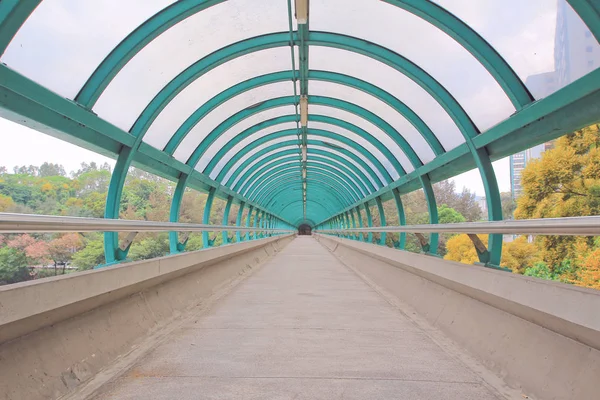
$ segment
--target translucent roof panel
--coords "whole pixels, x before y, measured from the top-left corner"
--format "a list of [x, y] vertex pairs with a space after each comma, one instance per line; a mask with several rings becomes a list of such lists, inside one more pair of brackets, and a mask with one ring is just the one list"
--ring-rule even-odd
[[[322, 150], [336, 155], [344, 159], [354, 167], [362, 172], [376, 188], [379, 188], [380, 186], [373, 177], [371, 173], [358, 164], [347, 155], [328, 146], [324, 146], [308, 144], [309, 152], [311, 148]], [[316, 136], [315, 139], [323, 140], [326, 143], [331, 143], [335, 145], [345, 149], [356, 155], [370, 167], [380, 179], [382, 178], [372, 163], [370, 162], [363, 156], [343, 143], [330, 139], [322, 137]], [[310, 162], [310, 157], [308, 157], [308, 158]]]
[[[309, 114], [314, 114], [323, 115], [343, 120], [359, 127], [375, 137], [387, 147], [388, 147], [406, 171], [409, 172], [414, 169], [409, 160], [404, 152], [394, 140], [378, 127], [366, 120], [358, 116], [347, 111], [326, 106], [314, 105], [309, 105]], [[309, 128], [311, 126], [309, 121]]]
[[[210, 71], [191, 84], [174, 98], [159, 115], [149, 129], [144, 138], [146, 142], [159, 149], [163, 149], [172, 135], [185, 121], [191, 115], [202, 105], [223, 91], [239, 83], [260, 75], [281, 71], [291, 70], [291, 58], [289, 48], [274, 48], [260, 51], [236, 58]], [[291, 93], [293, 93], [293, 86], [291, 80], [288, 84]]]
[[[285, 130], [290, 130], [297, 131], [296, 124], [295, 122], [290, 122], [288, 123], [281, 123], [259, 131], [247, 137], [234, 146], [220, 159], [211, 173], [210, 176], [213, 180], [219, 174], [224, 166], [237, 154], [251, 144], [269, 134]], [[266, 146], [285, 141], [297, 139], [295, 132], [293, 135], [286, 136], [268, 141]], [[260, 151], [265, 145], [258, 145], [254, 151]]]
[[[291, 82], [281, 82], [253, 89], [234, 97], [216, 108], [196, 124], [189, 132], [175, 151], [174, 156], [180, 160], [187, 160], [199, 144], [215, 129], [226, 120], [245, 109], [273, 98], [289, 96], [293, 94]], [[255, 124], [261, 121], [254, 118], [250, 117]], [[261, 112], [259, 115], [265, 114]]]
[[[428, 22], [410, 13], [392, 5], [378, 0], [313, 0], [310, 4], [311, 30], [334, 32], [365, 39], [385, 47], [401, 55], [420, 66], [442, 84], [458, 100], [481, 130], [486, 129], [506, 118], [514, 112], [514, 108], [500, 86], [477, 59], [452, 38]], [[410, 40], [398, 40], [398, 38], [410, 38]]]
[[433, 0], [467, 23], [491, 44], [512, 67], [537, 99], [544, 97], [572, 82], [600, 66], [600, 46], [590, 31], [566, 0], [512, 0], [477, 2], [466, 0]]
[[248, 38], [273, 32], [288, 31], [287, 3], [279, 0], [266, 0], [258, 2], [251, 0], [230, 0], [215, 5], [186, 19], [172, 27], [153, 41], [136, 55], [121, 71], [110, 84], [95, 105], [94, 110], [98, 115], [126, 130], [130, 128], [138, 116], [157, 93], [170, 81], [190, 65], [213, 52], [230, 44]]
[[435, 99], [421, 87], [404, 75], [383, 63], [362, 55], [343, 50], [312, 46], [310, 50], [309, 64], [311, 70], [323, 70], [356, 77], [362, 80], [384, 89], [411, 108], [431, 129], [445, 149], [449, 150], [463, 143], [464, 139], [458, 128], [449, 115]]
[[309, 91], [310, 95], [324, 96], [344, 100], [352, 103], [372, 112], [387, 122], [403, 136], [413, 148], [421, 160], [425, 163], [434, 159], [435, 155], [431, 148], [422, 136], [408, 120], [387, 104], [371, 95], [354, 88], [337, 84], [321, 81], [310, 82]]
[[[287, 155], [286, 156], [282, 156], [274, 158], [274, 159], [269, 161], [269, 164], [273, 163], [273, 167], [269, 167], [267, 171], [271, 171], [275, 168], [279, 167], [283, 167], [285, 165], [289, 166], [290, 168], [294, 166], [300, 169], [300, 164], [298, 160], [294, 161], [285, 161], [291, 156]], [[231, 185], [232, 187], [236, 184], [238, 185], [238, 188], [244, 187], [246, 185], [251, 181], [255, 180], [259, 177], [265, 175], [263, 173], [256, 175], [253, 173], [248, 175], [245, 179], [238, 179], [236, 183]], [[245, 174], [241, 174], [242, 176]], [[262, 164], [259, 165], [262, 166]]]
[[66, 98], [73, 99], [96, 68], [115, 46], [140, 24], [157, 12], [175, 1], [173, 0], [114, 0], [92, 1], [70, 0], [43, 0], [13, 39], [0, 61], [20, 73]]
[[199, 161], [196, 167], [197, 170], [202, 171], [218, 151], [231, 139], [245, 130], [261, 122], [278, 117], [293, 114], [295, 110], [294, 105], [286, 105], [255, 114], [243, 120], [228, 130], [215, 141], [213, 145], [208, 148], [206, 152]]
[[[298, 149], [298, 146], [283, 146], [278, 149], [272, 150], [258, 157], [241, 170], [237, 176], [230, 183], [230, 179], [234, 172], [238, 170], [240, 166], [252, 156], [252, 154], [248, 154], [235, 163], [230, 172], [225, 176], [223, 184], [229, 187], [234, 187], [244, 174], [255, 165], [261, 162], [268, 157], [272, 156], [274, 154], [284, 150]], [[283, 156], [276, 158], [279, 159], [285, 157]]]

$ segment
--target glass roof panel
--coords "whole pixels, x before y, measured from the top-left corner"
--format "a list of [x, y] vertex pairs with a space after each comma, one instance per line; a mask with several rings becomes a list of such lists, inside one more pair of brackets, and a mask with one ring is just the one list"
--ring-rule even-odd
[[0, 60], [13, 69], [36, 82], [65, 97], [73, 99], [96, 68], [115, 46], [140, 24], [157, 12], [175, 1], [173, 0], [114, 0], [92, 1], [70, 0], [43, 0], [15, 36]]
[[[371, 173], [358, 164], [347, 155], [328, 146], [314, 145], [310, 144], [308, 145], [309, 149], [308, 160], [311, 161], [310, 156], [310, 148], [318, 149], [332, 153], [346, 160], [363, 173], [367, 176], [370, 182], [377, 188], [381, 187], [375, 180], [372, 176]], [[356, 155], [361, 159], [374, 171], [377, 176], [385, 182], [383, 178], [371, 162], [370, 162], [363, 156], [355, 150], [350, 148], [341, 142], [323, 137], [317, 137], [317, 139], [325, 141], [327, 143], [331, 143], [335, 145], [345, 149]]]
[[188, 159], [198, 144], [223, 122], [240, 111], [269, 99], [286, 96], [293, 94], [293, 90], [291, 82], [282, 82], [253, 89], [238, 95], [217, 107], [196, 124], [182, 141], [173, 154], [178, 159]]
[[[249, 164], [243, 169], [239, 173], [233, 181], [229, 182], [230, 178], [237, 169], [248, 159], [253, 155], [251, 154], [247, 154], [242, 158], [235, 163], [231, 170], [227, 174], [224, 179], [222, 183], [230, 188], [236, 185], [237, 183], [246, 172], [255, 165], [270, 156], [281, 151], [293, 149], [298, 149], [298, 146], [292, 145], [288, 146], [283, 146], [280, 148], [272, 150], [258, 157]], [[277, 160], [287, 156], [281, 156], [274, 159]]]
[[467, 23], [491, 44], [509, 63], [537, 99], [545, 97], [600, 66], [600, 46], [590, 31], [566, 0], [512, 0], [477, 2], [469, 0], [433, 0]]
[[164, 86], [187, 67], [211, 53], [232, 43], [248, 38], [268, 33], [288, 30], [287, 3], [280, 0], [264, 0], [259, 2], [252, 0], [230, 0], [218, 4], [190, 17], [171, 28], [157, 38], [137, 54], [122, 70], [111, 83], [95, 105], [94, 110], [97, 114], [127, 131], [145, 107]]
[[[318, 105], [309, 105], [309, 114], [316, 114], [328, 116], [346, 121], [355, 125], [361, 128], [375, 137], [387, 147], [388, 147], [406, 171], [409, 172], [414, 169], [403, 150], [383, 131], [373, 124], [360, 117], [346, 111], [330, 107]], [[309, 128], [311, 127], [311, 123], [309, 121]]]
[[[255, 141], [271, 133], [286, 130], [292, 130], [296, 131], [296, 122], [288, 122], [290, 123], [285, 123], [274, 125], [270, 127], [259, 131], [247, 137], [231, 148], [218, 162], [210, 175], [211, 179], [215, 179], [221, 171], [224, 166], [237, 154]], [[263, 148], [276, 143], [297, 139], [296, 134], [280, 138], [274, 139], [264, 144], [257, 146], [254, 151], [259, 151]]]
[[373, 96], [354, 88], [337, 84], [321, 81], [312, 81], [309, 86], [309, 91], [310, 95], [326, 96], [347, 101], [362, 107], [374, 113], [388, 123], [400, 133], [408, 142], [413, 148], [423, 163], [429, 162], [435, 158], [435, 154], [423, 137], [407, 119], [387, 104]]
[[[387, 159], [375, 146], [365, 139], [358, 135], [344, 128], [331, 124], [311, 121], [309, 124], [309, 133], [310, 137], [319, 135], [310, 134], [310, 129], [317, 129], [324, 130], [339, 134], [348, 138], [363, 146], [368, 151], [376, 158], [380, 161], [394, 180], [398, 179], [399, 175]], [[387, 182], [387, 179], [382, 179], [383, 182]]]
[[294, 105], [289, 105], [285, 106], [282, 106], [259, 113], [249, 117], [234, 126], [228, 130], [215, 141], [211, 147], [209, 147], [198, 163], [196, 167], [197, 170], [202, 171], [216, 153], [229, 141], [234, 137], [245, 130], [263, 121], [281, 116], [293, 114], [295, 110]]
[[425, 122], [438, 138], [444, 149], [449, 150], [463, 143], [464, 139], [458, 128], [448, 114], [433, 97], [422, 88], [404, 75], [383, 63], [362, 55], [343, 50], [312, 46], [310, 50], [309, 62], [311, 70], [321, 70], [339, 73], [356, 77], [381, 88], [393, 95], [408, 106]]
[[[163, 149], [172, 135], [195, 110], [218, 94], [240, 82], [245, 81], [254, 77], [274, 72], [291, 70], [291, 57], [289, 48], [274, 48], [253, 53], [234, 59], [210, 71], [191, 84], [173, 99], [169, 104], [159, 115], [149, 129], [145, 136], [144, 141], [159, 149]], [[291, 94], [293, 91], [292, 81], [288, 82]]]
[[[334, 32], [365, 39], [383, 46], [405, 57], [418, 65], [440, 82], [462, 105], [480, 129], [484, 130], [506, 118], [514, 112], [514, 108], [507, 97], [491, 75], [471, 54], [452, 38], [426, 21], [412, 14], [390, 4], [376, 0], [313, 0], [310, 4], [311, 30]], [[410, 40], [398, 40], [398, 38], [410, 38]]]

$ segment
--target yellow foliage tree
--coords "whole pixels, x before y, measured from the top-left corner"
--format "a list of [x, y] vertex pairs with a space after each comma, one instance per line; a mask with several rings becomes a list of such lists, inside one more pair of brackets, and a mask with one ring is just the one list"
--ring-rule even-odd
[[[562, 137], [556, 141], [555, 148], [544, 153], [540, 159], [531, 161], [523, 171], [522, 177], [523, 195], [518, 199], [515, 219], [544, 218], [600, 215], [600, 132], [598, 124], [583, 129]], [[541, 251], [541, 257], [552, 270], [566, 259], [576, 260], [578, 256], [576, 248], [583, 241], [591, 245], [591, 239], [562, 236], [538, 236], [536, 241]]]
[[0, 212], [4, 212], [8, 210], [10, 208], [15, 205], [13, 199], [9, 196], [4, 195], [0, 194]]
[[[447, 252], [443, 259], [469, 264], [473, 264], [479, 261], [478, 255], [471, 239], [465, 234], [460, 234], [452, 237], [447, 241], [446, 246]], [[478, 235], [481, 241], [487, 246], [488, 242], [488, 235]]]
[[540, 261], [539, 250], [533, 243], [529, 243], [526, 236], [520, 236], [513, 241], [504, 244], [502, 254], [502, 266], [510, 268], [513, 272], [523, 274], [527, 268], [533, 267], [536, 262]]

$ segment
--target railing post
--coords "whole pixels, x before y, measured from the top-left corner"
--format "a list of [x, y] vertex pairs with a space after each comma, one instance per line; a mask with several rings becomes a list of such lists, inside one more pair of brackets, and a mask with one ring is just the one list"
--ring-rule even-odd
[[[224, 225], [228, 225], [229, 214], [233, 200], [233, 196], [228, 196], [226, 205], [224, 211], [222, 224]], [[222, 241], [224, 245], [229, 243], [229, 232], [227, 231], [222, 231]]]
[[[203, 224], [210, 224], [210, 214], [216, 190], [215, 188], [210, 188], [207, 199], [205, 205], [203, 216]], [[203, 242], [203, 248], [208, 248], [212, 246], [214, 242], [210, 240], [209, 236], [209, 232], [203, 230], [202, 234]]]
[[[406, 225], [406, 221], [405, 214], [400, 194], [398, 189], [393, 189], [393, 194], [397, 209], [398, 213], [400, 226]], [[394, 246], [402, 251], [405, 247], [406, 239], [406, 232], [399, 232], [399, 238], [398, 242], [394, 242]]]
[[[236, 220], [236, 226], [239, 227], [241, 226], [243, 216], [243, 212], [245, 207], [245, 202], [241, 201], [240, 204]], [[236, 231], [236, 242], [241, 242], [242, 240], [242, 236], [240, 230]]]
[[257, 239], [257, 232], [258, 222], [260, 214], [261, 209], [260, 211], [257, 207], [255, 210], [255, 214], [253, 223], [253, 227], [256, 229], [252, 232], [252, 239], [255, 240]]
[[[250, 226], [252, 215], [253, 209], [253, 205], [249, 205], [248, 209], [248, 213], [246, 219], [246, 227], [249, 228]], [[251, 232], [249, 231], [247, 231], [245, 235], [245, 240], [251, 240]]]
[[[424, 175], [420, 177], [421, 182], [424, 192], [427, 203], [429, 214], [430, 220], [430, 224], [438, 224], [438, 213], [436, 201], [434, 192], [430, 181], [428, 175]], [[420, 237], [419, 239], [421, 242], [423, 250], [429, 254], [436, 255], [438, 246], [439, 237], [439, 233], [431, 233], [429, 236], [429, 241], [427, 245], [423, 246], [423, 242]]]
[[[178, 222], [179, 218], [182, 201], [187, 183], [188, 175], [186, 174], [182, 174], [179, 179], [175, 190], [173, 196], [171, 204], [169, 220], [171, 222]], [[183, 252], [185, 249], [189, 235], [185, 238], [184, 242], [180, 242], [178, 232], [171, 231], [169, 234], [169, 238], [170, 254], [175, 254], [179, 252]]]
[[[386, 225], [386, 220], [383, 205], [380, 197], [375, 198], [376, 202], [376, 203], [380, 217], [380, 221], [381, 227], [385, 227]], [[381, 232], [380, 237], [379, 244], [385, 246], [386, 244], [386, 232]]]
[[[353, 229], [356, 229], [357, 227], [356, 220], [354, 214], [353, 209], [350, 209], [349, 212], [351, 217]], [[358, 235], [355, 233], [352, 234], [352, 239], [355, 240], [359, 239], [358, 238]]]
[[[363, 228], [363, 224], [362, 217], [360, 209], [360, 206], [357, 206], [356, 209], [357, 216], [359, 227], [359, 228]], [[365, 240], [362, 232], [360, 232], [358, 236], [358, 240], [363, 241]]]
[[[365, 204], [364, 202], [365, 211], [367, 218], [368, 227], [371, 228], [373, 227], [373, 223], [371, 214], [368, 203], [367, 201]], [[370, 243], [374, 242], [373, 241], [373, 234], [372, 232], [368, 232], [367, 238], [367, 242]]]

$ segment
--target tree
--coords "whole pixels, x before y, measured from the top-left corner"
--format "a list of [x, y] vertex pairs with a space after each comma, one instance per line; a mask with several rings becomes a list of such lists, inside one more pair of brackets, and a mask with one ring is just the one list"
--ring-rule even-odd
[[28, 261], [24, 252], [18, 249], [9, 247], [0, 248], [0, 284], [9, 284], [24, 281], [31, 279], [28, 267]]
[[0, 194], [0, 212], [6, 212], [10, 210], [10, 209], [14, 207], [15, 203], [11, 197], [6, 195]]
[[596, 289], [600, 289], [600, 248], [594, 250], [585, 257], [581, 266], [581, 267], [577, 273], [577, 279], [573, 283], [579, 286], [587, 287]]
[[86, 270], [91, 269], [105, 262], [104, 249], [104, 242], [101, 234], [97, 234], [85, 240], [85, 247], [73, 254], [72, 263], [80, 270]]
[[[478, 255], [473, 243], [467, 234], [460, 234], [452, 237], [447, 241], [446, 246], [447, 253], [444, 257], [445, 260], [455, 261], [467, 264], [473, 264], [479, 261]], [[481, 241], [487, 246], [488, 242], [488, 235], [478, 235]]]
[[62, 165], [45, 162], [39, 167], [39, 169], [38, 173], [40, 177], [59, 176], [66, 176], [66, 173], [64, 168]]
[[62, 272], [64, 275], [66, 263], [70, 261], [74, 253], [82, 247], [82, 243], [78, 234], [67, 234], [49, 242], [48, 246], [49, 254], [49, 258], [54, 262], [55, 276], [57, 273], [57, 266], [60, 265], [63, 267]]
[[[600, 214], [600, 133], [598, 125], [593, 125], [562, 137], [557, 140], [555, 148], [545, 152], [540, 159], [531, 161], [522, 172], [523, 195], [518, 199], [515, 214], [516, 219], [563, 217], [596, 215]], [[590, 246], [592, 242], [591, 238], [563, 236], [537, 236], [536, 241], [540, 248], [542, 258], [552, 270], [566, 259], [576, 260], [578, 256], [576, 247], [584, 244]]]
[[526, 236], [521, 236], [510, 242], [504, 244], [502, 254], [502, 266], [509, 268], [516, 273], [524, 273], [527, 269], [536, 265], [539, 261], [539, 250], [533, 243], [529, 243]]
[[514, 219], [514, 213], [517, 206], [516, 202], [510, 192], [503, 192], [500, 194], [501, 198], [502, 212], [504, 220], [510, 220]]

